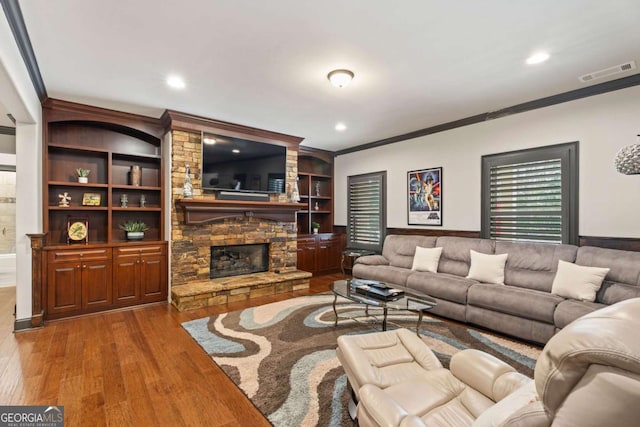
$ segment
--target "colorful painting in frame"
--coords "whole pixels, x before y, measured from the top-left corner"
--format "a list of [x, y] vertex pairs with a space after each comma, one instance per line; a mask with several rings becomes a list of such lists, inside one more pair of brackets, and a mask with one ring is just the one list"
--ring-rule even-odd
[[443, 194], [442, 183], [442, 167], [417, 170], [408, 172], [407, 182], [408, 198], [408, 225], [417, 225], [442, 226], [442, 198]]

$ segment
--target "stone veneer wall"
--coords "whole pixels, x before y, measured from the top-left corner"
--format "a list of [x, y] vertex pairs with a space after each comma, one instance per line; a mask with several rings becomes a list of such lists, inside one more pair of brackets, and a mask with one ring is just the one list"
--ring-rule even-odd
[[[215, 198], [215, 192], [201, 189], [201, 133], [173, 130], [172, 134], [171, 185], [172, 206], [171, 211], [171, 286], [178, 286], [197, 281], [209, 280], [210, 247], [216, 245], [227, 245], [261, 243], [270, 243], [270, 259], [269, 272], [278, 269], [282, 271], [295, 270], [297, 259], [297, 230], [296, 223], [277, 222], [254, 218], [240, 217], [213, 222], [207, 224], [185, 225], [183, 212], [175, 207], [175, 200], [182, 198], [182, 188], [185, 177], [186, 165], [190, 166], [194, 198]], [[298, 151], [287, 149], [287, 163], [286, 188], [291, 189], [297, 175]], [[272, 202], [287, 202], [287, 195], [270, 195]]]

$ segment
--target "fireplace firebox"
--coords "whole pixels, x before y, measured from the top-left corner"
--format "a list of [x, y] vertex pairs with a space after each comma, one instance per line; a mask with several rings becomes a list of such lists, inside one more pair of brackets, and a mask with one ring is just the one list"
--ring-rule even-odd
[[217, 278], [241, 275], [268, 271], [269, 267], [269, 246], [266, 242], [261, 244], [231, 245], [217, 246], [211, 246], [210, 278]]

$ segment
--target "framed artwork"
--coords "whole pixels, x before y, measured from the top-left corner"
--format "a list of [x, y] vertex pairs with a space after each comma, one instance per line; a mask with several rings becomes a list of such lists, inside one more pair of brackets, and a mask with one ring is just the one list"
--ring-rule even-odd
[[442, 226], [442, 198], [443, 194], [442, 185], [442, 167], [417, 170], [408, 172], [407, 181], [408, 205], [408, 225], [417, 225]]
[[88, 217], [73, 217], [69, 216], [67, 219], [67, 232], [66, 230], [68, 244], [81, 243], [88, 243], [88, 233], [89, 221]]
[[85, 193], [83, 194], [82, 205], [85, 206], [100, 206], [101, 202], [101, 194], [99, 193]]

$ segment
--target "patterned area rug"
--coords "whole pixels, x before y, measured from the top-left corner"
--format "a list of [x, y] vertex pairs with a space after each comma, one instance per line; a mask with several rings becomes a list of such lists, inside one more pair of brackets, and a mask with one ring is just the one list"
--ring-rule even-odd
[[[183, 323], [184, 328], [270, 421], [275, 427], [302, 426], [355, 426], [348, 416], [347, 405], [349, 397], [346, 378], [335, 354], [337, 336], [347, 334], [368, 333], [379, 327], [379, 322], [364, 318], [363, 306], [339, 299], [338, 310], [340, 316], [360, 316], [360, 321], [342, 320], [334, 328], [333, 296], [324, 294], [296, 298]], [[507, 362], [526, 375], [531, 376], [540, 349], [465, 326], [425, 316], [421, 328], [422, 339], [433, 349], [446, 367], [452, 354], [462, 349], [475, 348], [488, 352]], [[411, 313], [395, 312], [388, 317], [395, 324], [388, 328], [400, 326], [415, 328], [417, 316]]]

